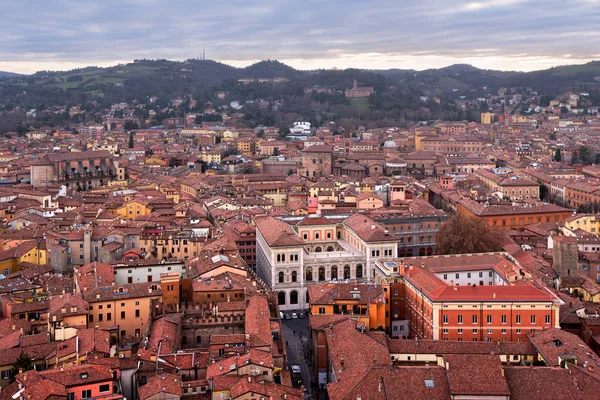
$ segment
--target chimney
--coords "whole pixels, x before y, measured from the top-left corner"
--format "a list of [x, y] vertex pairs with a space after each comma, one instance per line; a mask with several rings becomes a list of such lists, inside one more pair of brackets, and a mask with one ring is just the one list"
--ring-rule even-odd
[[449, 369], [449, 363], [447, 360], [445, 364], [446, 371], [450, 370]]
[[496, 299], [496, 294], [494, 291], [493, 295], [493, 299]]

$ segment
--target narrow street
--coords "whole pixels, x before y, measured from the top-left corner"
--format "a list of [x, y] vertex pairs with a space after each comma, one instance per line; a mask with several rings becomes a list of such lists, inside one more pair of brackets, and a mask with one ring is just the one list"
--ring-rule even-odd
[[287, 354], [289, 366], [296, 365], [300, 366], [303, 384], [306, 391], [306, 399], [313, 399], [312, 386], [312, 374], [310, 368], [311, 365], [308, 361], [305, 355], [310, 355], [309, 349], [308, 332], [308, 318], [301, 319], [296, 319], [282, 320], [284, 328], [284, 333], [287, 344]]

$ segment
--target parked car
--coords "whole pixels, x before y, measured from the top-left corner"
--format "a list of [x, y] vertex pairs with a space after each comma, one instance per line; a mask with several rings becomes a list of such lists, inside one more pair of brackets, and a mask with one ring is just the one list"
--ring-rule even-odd
[[298, 317], [297, 313], [292, 313], [292, 319], [297, 319]]
[[301, 368], [297, 365], [292, 365], [291, 367], [291, 371], [292, 383], [293, 385], [298, 387], [302, 385]]
[[291, 314], [287, 313], [285, 313], [284, 316], [286, 320], [287, 320], [292, 318]]
[[298, 314], [298, 318], [303, 319], [305, 318], [305, 314], [302, 312]]

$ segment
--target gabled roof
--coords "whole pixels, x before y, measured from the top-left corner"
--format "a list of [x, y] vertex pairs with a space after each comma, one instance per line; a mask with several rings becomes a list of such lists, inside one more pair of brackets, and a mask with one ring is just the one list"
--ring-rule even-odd
[[265, 239], [270, 247], [301, 246], [305, 243], [296, 233], [289, 224], [273, 217], [260, 217], [255, 219], [255, 222], [257, 229]]

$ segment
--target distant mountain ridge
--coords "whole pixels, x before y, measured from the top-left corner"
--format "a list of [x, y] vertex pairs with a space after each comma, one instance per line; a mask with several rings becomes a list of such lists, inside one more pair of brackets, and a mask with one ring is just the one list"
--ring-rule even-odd
[[[210, 60], [189, 59], [185, 61], [151, 60], [142, 59], [131, 63], [104, 68], [91, 67], [59, 72], [41, 71], [31, 75], [22, 75], [0, 72], [0, 103], [8, 100], [27, 105], [57, 103], [77, 103], [95, 98], [109, 101], [154, 96], [174, 97], [187, 93], [206, 93], [220, 87], [227, 82], [229, 86], [242, 78], [270, 78], [283, 77], [289, 79], [293, 89], [286, 92], [302, 95], [303, 88], [318, 85], [343, 90], [351, 85], [355, 78], [360, 85], [373, 87], [380, 94], [392, 87], [426, 95], [452, 98], [459, 95], [477, 96], [491, 93], [501, 87], [529, 87], [543, 94], [555, 95], [566, 90], [600, 89], [600, 61], [595, 61], [580, 65], [561, 66], [539, 71], [527, 72], [502, 71], [481, 69], [468, 64], [455, 64], [443, 68], [418, 71], [401, 69], [373, 70], [357, 69], [304, 71], [295, 69], [277, 60], [266, 60], [241, 68]], [[271, 87], [247, 87], [248, 98], [270, 97], [282, 95], [276, 84]]]
[[20, 74], [11, 72], [1, 71], [0, 72], [0, 78], [16, 76], [22, 75]]

